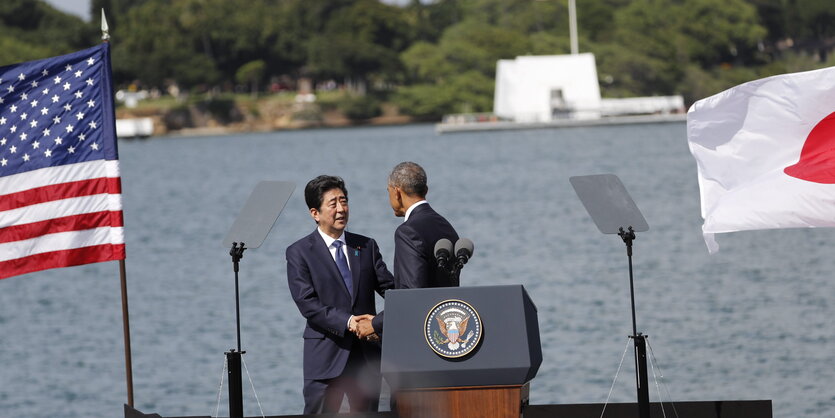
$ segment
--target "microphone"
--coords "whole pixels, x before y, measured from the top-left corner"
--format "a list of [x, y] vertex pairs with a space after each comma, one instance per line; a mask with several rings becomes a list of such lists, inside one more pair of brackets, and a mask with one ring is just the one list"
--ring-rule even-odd
[[442, 268], [446, 268], [446, 266], [452, 256], [453, 246], [452, 242], [449, 239], [443, 238], [436, 242], [434, 249], [434, 255], [436, 259], [438, 267]]
[[472, 241], [466, 238], [461, 238], [456, 242], [455, 247], [455, 256], [457, 260], [459, 269], [463, 267], [473, 255], [474, 245]]

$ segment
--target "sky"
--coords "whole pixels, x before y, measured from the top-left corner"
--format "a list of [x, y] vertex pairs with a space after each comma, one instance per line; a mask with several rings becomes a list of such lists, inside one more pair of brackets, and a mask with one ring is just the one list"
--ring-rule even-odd
[[45, 1], [57, 9], [79, 16], [86, 21], [90, 21], [90, 0], [47, 0]]

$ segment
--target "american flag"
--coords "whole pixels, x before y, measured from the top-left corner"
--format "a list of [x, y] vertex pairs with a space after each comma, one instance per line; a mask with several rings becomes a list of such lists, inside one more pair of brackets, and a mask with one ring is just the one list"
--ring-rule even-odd
[[98, 46], [62, 56], [0, 67], [0, 279], [35, 271], [125, 258], [121, 193], [110, 76], [109, 44], [104, 43]]

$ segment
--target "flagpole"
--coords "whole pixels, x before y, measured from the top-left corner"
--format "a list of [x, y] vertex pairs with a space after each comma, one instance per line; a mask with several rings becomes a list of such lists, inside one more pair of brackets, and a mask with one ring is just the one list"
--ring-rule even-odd
[[130, 330], [128, 308], [128, 302], [125, 260], [123, 259], [119, 261], [121, 289], [122, 307], [123, 325], [124, 339], [127, 394], [128, 399], [127, 403], [130, 407], [134, 406], [132, 374], [131, 348], [130, 341]]
[[[127, 392], [127, 405], [133, 408], [134, 404], [131, 354], [130, 333], [127, 287], [125, 259], [121, 259], [119, 262], [120, 280], [122, 307], [123, 326], [125, 357], [126, 378]], [[102, 42], [109, 42], [110, 37], [104, 9], [103, 7], [101, 13], [101, 20]]]
[[576, 7], [575, 0], [569, 0], [569, 20], [570, 38], [571, 54], [575, 55], [579, 53], [577, 30]]

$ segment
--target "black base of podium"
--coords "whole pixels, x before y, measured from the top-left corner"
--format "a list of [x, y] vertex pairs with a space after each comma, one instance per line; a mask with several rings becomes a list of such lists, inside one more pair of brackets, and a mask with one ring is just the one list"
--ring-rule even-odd
[[[671, 408], [675, 408], [678, 418], [772, 418], [772, 400], [730, 400], [728, 401], [703, 401], [663, 403], [667, 418], [676, 415]], [[523, 418], [599, 418], [603, 409], [603, 404], [568, 404], [564, 405], [528, 405], [523, 408]], [[606, 405], [605, 418], [635, 418], [638, 413], [638, 403], [614, 403]], [[398, 418], [394, 412], [379, 412], [366, 414], [341, 414], [268, 416], [265, 418], [335, 418], [342, 417], [385, 418]], [[157, 414], [145, 414], [125, 404], [125, 418], [163, 418]], [[651, 403], [650, 408], [651, 417], [663, 417], [660, 403]], [[207, 415], [190, 417], [165, 417], [168, 418], [211, 418]]]
[[[710, 401], [663, 403], [665, 415], [662, 413], [661, 404], [654, 402], [650, 402], [650, 416], [654, 418], [668, 417], [689, 418], [772, 418], [772, 400], [753, 400], [749, 401]], [[549, 418], [553, 417], [570, 418], [600, 418], [604, 404], [572, 404], [570, 405], [532, 405], [524, 409], [524, 418]], [[631, 418], [638, 417], [638, 403], [609, 403], [606, 407], [604, 416], [614, 418]]]

